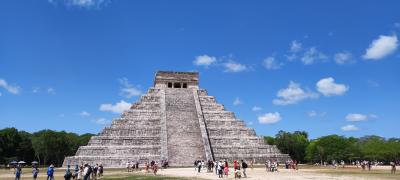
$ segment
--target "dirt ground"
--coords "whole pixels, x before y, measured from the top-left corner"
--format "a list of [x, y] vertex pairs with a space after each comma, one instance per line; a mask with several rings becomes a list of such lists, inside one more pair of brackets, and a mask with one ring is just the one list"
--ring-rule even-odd
[[[303, 179], [314, 179], [341, 180], [376, 179], [400, 179], [400, 172], [394, 175], [390, 175], [390, 168], [386, 166], [375, 167], [370, 171], [362, 171], [361, 168], [350, 167], [334, 169], [327, 167], [301, 166], [299, 170], [295, 170], [279, 169], [279, 172], [267, 172], [263, 167], [258, 167], [253, 169], [249, 168], [247, 170], [247, 176], [249, 177], [244, 179], [265, 180], [271, 179], [275, 180], [288, 179], [292, 180]], [[206, 172], [205, 168], [200, 174], [193, 168], [171, 168], [167, 169], [159, 169], [157, 176], [164, 176], [183, 177], [189, 179], [218, 179], [218, 176], [213, 173]], [[154, 176], [150, 173], [147, 173], [143, 171], [128, 172], [124, 169], [105, 169], [104, 177], [111, 178], [115, 178], [128, 177], [133, 174], [138, 175]], [[13, 170], [0, 169], [0, 180], [13, 180], [14, 178]], [[24, 168], [23, 171], [22, 179], [32, 179], [31, 168]], [[55, 180], [63, 179], [65, 169], [56, 169]], [[38, 180], [46, 180], [46, 169], [41, 169]], [[223, 179], [234, 179], [233, 172], [231, 168], [228, 177], [224, 177]]]

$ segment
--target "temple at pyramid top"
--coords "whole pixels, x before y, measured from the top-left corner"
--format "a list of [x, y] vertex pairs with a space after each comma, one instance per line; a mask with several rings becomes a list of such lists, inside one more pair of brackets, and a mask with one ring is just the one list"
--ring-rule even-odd
[[157, 71], [156, 76], [155, 74], [154, 87], [157, 88], [193, 88], [198, 89], [199, 72], [184, 72], [164, 71]]

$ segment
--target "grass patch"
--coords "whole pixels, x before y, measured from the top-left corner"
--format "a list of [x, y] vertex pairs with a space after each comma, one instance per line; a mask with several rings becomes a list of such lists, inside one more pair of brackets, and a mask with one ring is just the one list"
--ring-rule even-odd
[[[179, 177], [174, 177], [158, 175], [157, 176], [151, 175], [140, 175], [136, 174], [134, 175], [125, 176], [121, 176], [107, 177], [101, 179], [104, 180], [189, 180], [189, 178], [185, 178]], [[190, 179], [194, 179], [192, 178], [190, 178]]]

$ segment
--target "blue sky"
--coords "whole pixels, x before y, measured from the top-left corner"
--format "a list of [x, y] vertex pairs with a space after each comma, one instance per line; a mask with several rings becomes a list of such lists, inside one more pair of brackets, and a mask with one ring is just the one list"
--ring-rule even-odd
[[332, 134], [358, 137], [372, 134], [388, 137], [399, 137], [398, 129], [400, 113], [400, 55], [398, 37], [400, 30], [400, 1], [394, 1], [295, 1], [254, 1], [250, 3], [242, 1], [148, 1], [111, 0], [7, 0], [0, 3], [0, 127], [14, 127], [31, 132], [43, 129], [65, 130], [80, 133], [98, 133], [130, 103], [134, 102], [152, 86], [154, 75], [157, 70], [200, 71], [200, 86], [204, 88], [229, 110], [233, 111], [260, 135], [274, 135], [280, 130], [290, 131], [306, 130], [312, 138]]

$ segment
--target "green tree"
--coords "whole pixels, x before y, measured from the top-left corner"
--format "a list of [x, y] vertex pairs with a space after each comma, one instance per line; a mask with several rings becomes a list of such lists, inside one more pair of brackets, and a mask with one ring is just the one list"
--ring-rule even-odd
[[275, 144], [282, 153], [284, 153], [289, 154], [291, 158], [296, 160], [300, 162], [304, 162], [305, 158], [305, 153], [307, 145], [308, 147], [309, 142], [307, 133], [303, 131], [296, 131], [292, 133], [283, 131], [279, 131], [277, 135], [275, 137]]

